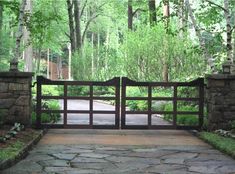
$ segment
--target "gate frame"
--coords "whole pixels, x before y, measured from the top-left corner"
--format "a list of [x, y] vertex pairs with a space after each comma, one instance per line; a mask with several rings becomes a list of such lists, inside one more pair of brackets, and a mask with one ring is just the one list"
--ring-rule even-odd
[[[99, 129], [187, 129], [201, 129], [203, 124], [204, 96], [204, 78], [199, 78], [190, 82], [137, 82], [130, 79], [126, 77], [115, 77], [112, 79], [104, 82], [100, 81], [68, 81], [62, 80], [56, 81], [48, 79], [42, 76], [37, 76], [37, 90], [36, 121], [36, 127], [39, 128], [45, 127], [48, 128], [62, 128]], [[64, 113], [64, 124], [41, 124], [41, 113]], [[177, 125], [177, 114], [191, 114], [198, 115], [199, 123], [197, 126], [189, 126]], [[126, 125], [126, 114], [148, 114], [148, 125]], [[115, 114], [115, 125], [93, 125], [93, 114]], [[89, 114], [89, 125], [85, 124], [67, 124], [67, 113], [84, 113]], [[126, 100], [144, 100], [148, 101], [148, 111], [126, 111]], [[93, 111], [93, 99], [110, 100], [115, 100], [115, 110], [113, 111], [101, 110]], [[62, 85], [64, 88], [64, 96], [42, 96], [42, 85]], [[64, 100], [64, 110], [43, 110], [41, 104], [42, 106], [42, 99], [59, 99]], [[89, 106], [89, 110], [67, 110], [67, 99], [81, 99], [90, 101]], [[173, 125], [152, 125], [151, 120], [152, 114], [168, 114], [173, 114]], [[110, 86], [115, 87], [115, 97], [107, 97], [93, 96], [93, 86]], [[126, 97], [126, 87], [129, 86], [144, 87], [148, 87], [148, 97]], [[152, 100], [158, 100], [173, 101], [173, 111], [152, 111]], [[89, 92], [89, 96], [67, 96], [68, 90], [68, 85], [84, 86], [88, 86], [90, 88]], [[195, 112], [179, 111], [177, 109], [177, 101], [198, 101], [199, 111]], [[199, 97], [177, 97], [177, 88], [181, 86], [184, 87], [198, 87]], [[152, 97], [152, 87], [173, 87], [173, 97]], [[121, 110], [121, 121], [120, 118], [120, 108]]]
[[[36, 120], [36, 127], [39, 128], [45, 127], [48, 128], [72, 128], [89, 129], [93, 128], [94, 129], [119, 129], [120, 119], [120, 77], [114, 77], [113, 79], [106, 81], [103, 82], [99, 81], [67, 81], [63, 80], [59, 81], [56, 81], [48, 79], [42, 76], [37, 76], [37, 91]], [[63, 113], [64, 117], [64, 121], [63, 124], [42, 124], [41, 121], [41, 113]], [[93, 125], [93, 114], [115, 114], [115, 124], [113, 125]], [[89, 125], [85, 124], [67, 124], [67, 114], [70, 113], [84, 113], [89, 114]], [[42, 110], [42, 99], [59, 99], [64, 100], [64, 109], [62, 110]], [[64, 95], [62, 96], [43, 96], [42, 93], [42, 85], [62, 85], [64, 88]], [[95, 99], [106, 100], [115, 100], [115, 110], [113, 111], [101, 110], [94, 111], [93, 108], [93, 100]], [[89, 106], [89, 110], [68, 110], [67, 107], [67, 100], [70, 99], [79, 99], [88, 100], [90, 101]], [[113, 97], [107, 97], [93, 96], [93, 86], [106, 86], [115, 87], [115, 96]], [[89, 86], [90, 90], [89, 91], [89, 96], [69, 96], [67, 95], [68, 91], [67, 87], [69, 86], [67, 85], [84, 86]]]
[[[197, 130], [201, 129], [202, 125], [203, 125], [204, 105], [204, 78], [199, 78], [190, 82], [140, 82], [134, 81], [126, 77], [122, 77], [121, 100], [121, 129], [187, 129], [185, 130], [193, 129], [197, 129]], [[198, 121], [199, 121], [197, 126], [189, 126], [177, 125], [177, 114], [191, 114], [198, 115]], [[148, 125], [126, 125], [126, 114], [136, 114], [147, 114], [148, 116]], [[146, 111], [126, 111], [126, 100], [144, 100], [148, 101], [148, 110]], [[152, 114], [173, 114], [173, 125], [153, 125], [151, 124], [151, 120]], [[178, 111], [177, 108], [177, 101], [198, 101], [199, 108], [199, 112]], [[127, 97], [126, 94], [126, 87], [129, 87], [127, 86], [143, 87], [147, 87], [148, 89], [148, 96], [146, 97]], [[158, 100], [173, 101], [173, 111], [152, 111], [152, 101], [154, 100]], [[177, 88], [182, 86], [183, 87], [198, 87], [199, 95], [199, 97], [177, 97]], [[173, 87], [173, 97], [152, 97], [152, 88], [155, 87]]]

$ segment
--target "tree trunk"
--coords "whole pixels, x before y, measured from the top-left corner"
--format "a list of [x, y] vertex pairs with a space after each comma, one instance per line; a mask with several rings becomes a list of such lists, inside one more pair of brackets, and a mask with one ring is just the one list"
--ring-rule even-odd
[[37, 74], [40, 74], [40, 70], [41, 56], [41, 50], [39, 47], [37, 58], [37, 69], [36, 70]]
[[[166, 33], [169, 33], [169, 29], [170, 15], [169, 6], [169, 2], [170, 1], [166, 0], [162, 3], [164, 3], [163, 10], [163, 15], [165, 23], [165, 27]], [[168, 55], [167, 53], [164, 59], [163, 58], [163, 62], [162, 77], [164, 82], [168, 82], [169, 80], [169, 70], [168, 70], [169, 68], [167, 58], [168, 60]], [[167, 44], [163, 44], [167, 47], [168, 47], [168, 43], [165, 43]], [[164, 50], [168, 50], [167, 48]], [[164, 41], [167, 42], [167, 40]]]
[[62, 61], [60, 56], [58, 54], [57, 59], [57, 77], [58, 79], [62, 79]]
[[184, 0], [180, 0], [178, 8], [178, 12], [179, 24], [179, 34], [180, 38], [183, 38], [183, 34], [185, 29], [186, 28], [184, 22], [185, 24], [185, 18], [184, 13], [186, 13], [184, 9]]
[[232, 47], [232, 33], [231, 20], [231, 16], [229, 8], [229, 0], [224, 0], [224, 5], [225, 11], [224, 9], [224, 14], [226, 21], [226, 27], [227, 43], [227, 47], [226, 45], [227, 53], [227, 61], [232, 63], [233, 62]]
[[71, 73], [71, 62], [72, 52], [71, 47], [71, 43], [70, 43], [67, 45], [68, 49], [68, 54], [69, 52], [68, 61], [68, 79], [71, 80], [71, 76], [72, 78]]
[[149, 11], [149, 17], [150, 25], [152, 26], [156, 23], [157, 19], [156, 14], [156, 9], [155, 0], [150, 0], [148, 1]]
[[50, 76], [50, 49], [47, 49], [47, 77], [49, 80]]
[[[0, 38], [2, 38], [2, 33], [3, 19], [3, 6], [4, 5], [0, 4]], [[1, 53], [2, 45], [2, 39], [0, 39], [0, 51]]]
[[170, 0], [164, 0], [163, 13], [165, 23], [165, 27], [167, 34], [169, 31], [169, 27], [170, 17], [169, 19], [170, 14], [169, 1]]
[[196, 34], [199, 40], [199, 43], [204, 55], [206, 64], [209, 66], [213, 73], [214, 69], [214, 64], [212, 56], [210, 55], [206, 47], [205, 42], [205, 41], [202, 36], [198, 26], [195, 18], [193, 14], [193, 12], [189, 3], [189, 0], [185, 0], [185, 3], [188, 10], [189, 14], [190, 17]]
[[[30, 42], [30, 32], [25, 25], [23, 32], [23, 37], [24, 43], [26, 47], [23, 54], [24, 54], [24, 58], [25, 64], [24, 71], [28, 72], [32, 72], [33, 70], [33, 48], [31, 43]], [[25, 12], [27, 12], [29, 17], [29, 18], [26, 20], [29, 21], [30, 15], [32, 12], [32, 0], [26, 0]]]
[[133, 13], [132, 4], [132, 0], [128, 0], [128, 29], [132, 30], [133, 26]]
[[77, 51], [81, 51], [80, 50], [82, 46], [81, 30], [80, 19], [80, 9], [79, 11], [80, 4], [80, 0], [73, 0], [74, 4], [74, 13], [75, 23], [76, 39], [76, 45]]
[[74, 52], [75, 52], [76, 47], [75, 46], [75, 38], [74, 25], [73, 10], [73, 3], [71, 3], [71, 0], [67, 0], [67, 7], [68, 11], [69, 23], [70, 35], [71, 51]]
[[91, 40], [92, 47], [91, 54], [91, 76], [93, 80], [94, 77], [94, 34], [92, 31]]
[[[233, 62], [235, 65], [235, 29], [233, 29]], [[233, 21], [234, 24], [234, 28], [235, 26], [235, 12], [233, 17], [234, 19], [234, 23]]]
[[14, 64], [16, 65], [12, 67], [10, 67], [11, 72], [12, 71], [18, 71], [18, 60], [20, 56], [20, 45], [21, 39], [23, 35], [23, 27], [24, 15], [24, 11], [26, 4], [26, 0], [22, 0], [19, 13], [18, 25], [18, 29], [16, 37], [16, 42], [15, 46], [14, 55], [13, 59], [11, 61], [11, 65]]
[[108, 66], [108, 55], [109, 47], [110, 33], [110, 28], [107, 29], [106, 42], [106, 47], [105, 60], [105, 72], [107, 72]]

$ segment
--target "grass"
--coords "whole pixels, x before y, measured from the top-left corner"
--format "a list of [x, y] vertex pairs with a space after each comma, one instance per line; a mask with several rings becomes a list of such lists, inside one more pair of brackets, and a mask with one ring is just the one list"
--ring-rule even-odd
[[210, 144], [217, 149], [229, 155], [235, 159], [235, 140], [231, 138], [225, 137], [223, 137], [217, 134], [209, 132], [201, 132], [200, 134], [200, 138], [201, 138], [206, 141], [206, 142]]
[[22, 149], [24, 145], [24, 143], [20, 141], [17, 141], [7, 147], [6, 148], [2, 148], [0, 151], [0, 160], [8, 159], [13, 157], [17, 155], [19, 153], [20, 149]]

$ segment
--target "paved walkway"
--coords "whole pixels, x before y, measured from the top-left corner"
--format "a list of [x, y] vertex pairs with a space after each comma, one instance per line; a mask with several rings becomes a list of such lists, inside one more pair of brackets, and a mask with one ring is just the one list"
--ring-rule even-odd
[[203, 142], [186, 131], [155, 130], [136, 131], [132, 130], [127, 131], [120, 130], [50, 130], [30, 153], [26, 158], [14, 166], [0, 173], [5, 174], [37, 174], [51, 174], [55, 173], [62, 174], [122, 174], [195, 174], [235, 174], [235, 161], [229, 157], [224, 155]]

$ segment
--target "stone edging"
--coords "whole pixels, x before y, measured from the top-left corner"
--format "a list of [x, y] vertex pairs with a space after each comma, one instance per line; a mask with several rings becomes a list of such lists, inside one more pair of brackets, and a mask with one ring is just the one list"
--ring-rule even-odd
[[23, 147], [16, 155], [16, 156], [13, 157], [0, 162], [0, 170], [2, 170], [8, 168], [12, 166], [28, 155], [28, 151], [32, 149], [33, 145], [37, 144], [42, 137], [47, 131], [48, 130], [41, 130], [39, 134], [32, 140]]

